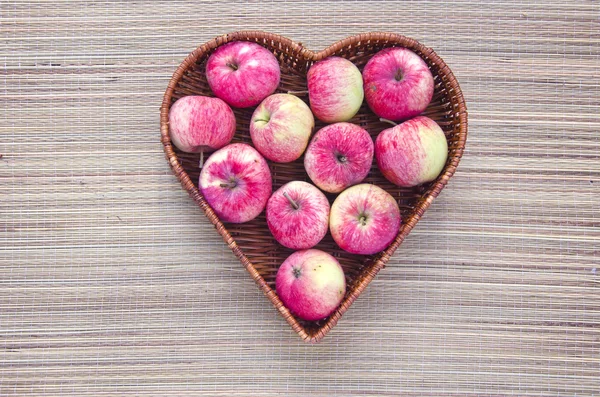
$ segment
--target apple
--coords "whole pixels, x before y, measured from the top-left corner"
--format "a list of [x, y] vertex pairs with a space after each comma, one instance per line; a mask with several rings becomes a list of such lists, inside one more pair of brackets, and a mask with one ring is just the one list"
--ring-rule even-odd
[[431, 101], [434, 90], [434, 80], [432, 74], [424, 60], [411, 50], [404, 48], [395, 47], [381, 50], [370, 59], [363, 70], [364, 90], [367, 103], [373, 112], [380, 117], [392, 120], [404, 120], [418, 115], [424, 111]]
[[233, 138], [236, 128], [236, 122], [234, 114], [230, 107], [222, 99], [202, 96], [185, 96], [176, 101], [171, 107], [169, 113], [169, 126], [171, 139], [174, 145], [184, 152], [197, 153], [216, 150], [228, 144]]
[[322, 251], [313, 249], [294, 252], [284, 261], [277, 272], [276, 281], [276, 292], [283, 303], [295, 316], [308, 321], [315, 321], [323, 319], [332, 314], [341, 302], [345, 294], [346, 286], [344, 273], [338, 261], [331, 255]]
[[264, 99], [275, 91], [280, 81], [280, 69], [278, 61], [270, 51], [256, 43], [241, 41], [233, 41], [217, 48], [209, 58], [206, 64], [206, 77], [209, 85], [214, 94], [232, 106], [239, 108], [244, 108], [257, 105]]
[[266, 211], [267, 226], [277, 241], [284, 246], [293, 249], [308, 249], [319, 243], [326, 234], [328, 229], [330, 204], [324, 194], [314, 186], [306, 182], [300, 181], [293, 181], [284, 185], [272, 194], [267, 204]]
[[275, 162], [284, 163], [293, 161], [299, 158], [305, 150], [314, 126], [314, 118], [308, 106], [299, 98], [290, 94], [275, 94], [266, 98], [255, 110], [250, 121], [250, 133], [254, 146], [264, 157]]
[[349, 60], [339, 57], [329, 57], [311, 66], [307, 74], [307, 83], [310, 105], [315, 116], [322, 121], [328, 123], [347, 121], [356, 115], [363, 101], [364, 96], [362, 76], [358, 68]]
[[234, 223], [244, 223], [257, 217], [264, 209], [272, 191], [272, 183], [271, 174], [266, 160], [251, 146], [241, 143], [237, 143], [228, 145], [212, 154], [206, 161], [201, 171], [199, 179], [199, 189], [205, 199], [222, 221]]
[[436, 122], [424, 116], [418, 116], [381, 132], [376, 139], [375, 152], [377, 164], [381, 172], [390, 182], [403, 187], [411, 187], [435, 180], [444, 168], [448, 155], [448, 149], [447, 140], [442, 130]]
[[305, 153], [304, 162], [306, 171], [313, 183], [326, 192], [337, 193], [352, 185], [359, 183], [366, 177], [371, 168], [374, 152], [374, 143], [368, 132], [362, 128], [354, 124], [342, 122], [329, 125], [324, 127], [315, 133]]
[[398, 204], [392, 196], [380, 187], [370, 184], [359, 184], [344, 190], [335, 200], [331, 207], [330, 218], [330, 229], [332, 237], [339, 247], [350, 253], [368, 255], [380, 252], [392, 242], [398, 233], [401, 220]]

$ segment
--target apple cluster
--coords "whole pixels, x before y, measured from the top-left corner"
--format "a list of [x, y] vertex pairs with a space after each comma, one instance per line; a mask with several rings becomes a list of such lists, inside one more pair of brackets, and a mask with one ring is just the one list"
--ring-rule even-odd
[[[315, 63], [306, 73], [310, 108], [303, 100], [289, 93], [274, 93], [279, 85], [281, 72], [278, 61], [270, 51], [256, 43], [237, 41], [218, 47], [206, 62], [206, 78], [215, 97], [185, 96], [171, 106], [169, 120], [172, 142], [183, 151], [193, 153], [213, 152], [203, 165], [199, 180], [199, 189], [206, 201], [223, 222], [242, 223], [253, 220], [265, 209], [268, 228], [281, 245], [296, 250], [280, 266], [276, 279], [276, 290], [284, 305], [299, 318], [310, 321], [326, 318], [339, 306], [345, 294], [346, 286], [344, 273], [338, 261], [329, 254], [314, 248], [329, 232], [340, 249], [355, 254], [369, 255], [382, 251], [394, 240], [400, 228], [401, 216], [397, 201], [381, 187], [363, 182], [375, 161], [385, 178], [398, 186], [413, 187], [436, 179], [447, 161], [448, 149], [445, 135], [437, 123], [421, 114], [430, 103], [434, 92], [434, 79], [427, 65], [418, 55], [407, 49], [394, 47], [381, 50], [368, 61], [362, 72], [348, 59], [332, 56]], [[267, 160], [280, 163], [294, 162], [303, 155], [305, 171], [312, 182], [291, 181], [272, 193], [272, 178]], [[368, 131], [358, 125], [347, 122], [356, 115], [364, 100], [376, 115], [395, 126], [380, 132], [374, 143]], [[254, 146], [242, 143], [230, 144], [236, 129], [236, 119], [231, 107], [246, 108], [255, 106], [248, 131]], [[313, 134], [316, 118], [328, 124]], [[324, 192], [338, 194], [331, 206]]]

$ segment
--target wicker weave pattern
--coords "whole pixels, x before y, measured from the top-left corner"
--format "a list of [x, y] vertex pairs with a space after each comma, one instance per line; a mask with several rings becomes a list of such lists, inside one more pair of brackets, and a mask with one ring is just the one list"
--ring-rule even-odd
[[[193, 51], [176, 70], [166, 90], [161, 109], [161, 138], [169, 164], [184, 188], [205, 213], [210, 221], [264, 293], [303, 340], [315, 343], [323, 338], [387, 262], [455, 172], [463, 152], [467, 134], [467, 115], [466, 106], [458, 83], [450, 70], [434, 51], [407, 37], [389, 33], [367, 33], [346, 38], [317, 53], [312, 52], [284, 37], [259, 31], [241, 31], [217, 37]], [[433, 72], [435, 83], [434, 98], [424, 114], [438, 122], [447, 136], [449, 149], [448, 161], [440, 177], [432, 183], [416, 188], [400, 188], [388, 182], [374, 164], [366, 180], [382, 187], [399, 200], [403, 222], [399, 234], [387, 249], [373, 256], [351, 255], [339, 249], [329, 234], [316, 247], [332, 254], [338, 258], [347, 276], [348, 288], [346, 296], [337, 311], [327, 319], [316, 323], [298, 320], [285, 308], [274, 291], [275, 276], [279, 265], [292, 251], [277, 244], [267, 228], [264, 213], [251, 222], [241, 225], [223, 224], [205, 201], [197, 188], [199, 155], [181, 152], [171, 144], [168, 122], [168, 114], [171, 104], [184, 95], [213, 95], [203, 75], [206, 59], [219, 46], [236, 39], [257, 42], [273, 52], [280, 63], [282, 75], [278, 92], [306, 90], [305, 74], [312, 63], [332, 55], [344, 57], [355, 63], [361, 70], [372, 55], [385, 47], [400, 46], [411, 49], [423, 58]], [[303, 168], [303, 157], [294, 162], [286, 164], [269, 163], [273, 176], [273, 190], [292, 180], [309, 180]], [[350, 121], [365, 128], [374, 137], [389, 125], [381, 123], [364, 103], [357, 115]], [[234, 109], [238, 127], [233, 141], [251, 143], [248, 131], [252, 109]], [[317, 120], [315, 131], [325, 125]], [[330, 202], [336, 196], [328, 194]]]

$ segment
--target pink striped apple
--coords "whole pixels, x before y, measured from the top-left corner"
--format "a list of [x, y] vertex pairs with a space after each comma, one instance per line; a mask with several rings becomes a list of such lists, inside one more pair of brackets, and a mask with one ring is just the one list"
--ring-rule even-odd
[[424, 111], [431, 101], [434, 90], [434, 82], [432, 74], [424, 60], [409, 49], [396, 47], [382, 50], [373, 56], [368, 62], [363, 70], [364, 90], [367, 103], [373, 112], [380, 117], [392, 120], [404, 120], [418, 115]]
[[363, 101], [364, 96], [362, 76], [358, 68], [349, 60], [339, 57], [329, 57], [312, 65], [307, 74], [307, 84], [311, 109], [316, 117], [323, 122], [330, 123], [347, 121], [356, 115]]
[[367, 131], [354, 124], [342, 122], [326, 126], [315, 133], [305, 153], [304, 162], [306, 171], [313, 183], [326, 192], [337, 193], [352, 185], [359, 183], [368, 175], [372, 164], [374, 149], [374, 145], [372, 139]]
[[398, 233], [401, 220], [398, 204], [392, 196], [380, 187], [370, 184], [359, 184], [343, 191], [335, 200], [331, 207], [330, 216], [330, 230], [333, 238], [340, 248], [351, 253], [369, 255], [382, 251], [392, 242]]
[[266, 160], [253, 148], [247, 144], [237, 143], [228, 145], [212, 154], [205, 163], [199, 176], [199, 187], [202, 195], [222, 221], [234, 223], [244, 223], [257, 217], [264, 209], [272, 191], [272, 185], [271, 174]]
[[206, 77], [209, 85], [214, 94], [232, 106], [240, 108], [255, 106], [276, 90], [280, 81], [280, 69], [278, 61], [270, 51], [256, 43], [241, 41], [234, 41], [217, 48], [209, 58], [206, 64]]
[[171, 107], [169, 114], [169, 126], [171, 139], [174, 145], [184, 152], [197, 153], [216, 150], [228, 144], [234, 136], [236, 126], [236, 122], [234, 114], [230, 107], [221, 99], [202, 96], [185, 96], [176, 101]]
[[345, 275], [338, 261], [331, 255], [322, 251], [313, 249], [294, 252], [288, 257], [279, 268], [276, 278], [276, 292], [283, 303], [295, 316], [308, 321], [316, 321], [326, 318], [334, 312], [341, 302], [345, 294], [346, 288]]
[[314, 186], [302, 181], [291, 181], [273, 193], [267, 204], [266, 211], [267, 224], [271, 232], [277, 241], [284, 246], [293, 249], [306, 249], [311, 248], [321, 241], [327, 232], [328, 228], [330, 204], [324, 194]]
[[250, 134], [255, 148], [266, 158], [273, 161], [283, 163], [294, 161], [300, 157], [306, 148], [314, 125], [314, 118], [308, 106], [298, 97], [288, 94], [275, 94], [266, 98], [255, 110], [250, 121]]
[[442, 130], [436, 122], [424, 116], [419, 116], [383, 131], [377, 136], [375, 152], [376, 158], [379, 169], [390, 182], [403, 187], [411, 187], [435, 180], [444, 168], [448, 155], [448, 147], [446, 138]]

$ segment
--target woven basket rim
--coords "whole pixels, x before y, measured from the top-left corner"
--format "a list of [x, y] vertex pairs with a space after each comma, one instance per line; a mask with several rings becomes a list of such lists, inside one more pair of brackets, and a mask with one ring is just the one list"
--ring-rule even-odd
[[[161, 140], [167, 161], [183, 187], [202, 210], [226, 243], [267, 297], [298, 335], [306, 342], [318, 342], [333, 328], [341, 317], [386, 264], [397, 249], [454, 174], [463, 154], [467, 136], [468, 124], [468, 115], [465, 101], [457, 79], [443, 60], [430, 48], [423, 45], [416, 40], [402, 35], [386, 32], [374, 32], [357, 34], [338, 41], [318, 52], [314, 52], [283, 36], [262, 31], [249, 30], [234, 32], [218, 36], [193, 50], [178, 67], [169, 82], [163, 97], [160, 113], [161, 129]], [[249, 41], [278, 43], [280, 47], [288, 47], [305, 60], [315, 62], [332, 55], [344, 48], [374, 41], [382, 41], [410, 49], [426, 56], [428, 60], [439, 68], [439, 74], [445, 77], [447, 85], [457, 99], [458, 105], [454, 111], [460, 123], [458, 134], [457, 146], [449, 155], [449, 161], [441, 174], [425, 195], [418, 202], [411, 217], [407, 220], [403, 220], [403, 224], [396, 238], [385, 250], [378, 254], [367, 274], [357, 286], [346, 297], [342, 303], [314, 335], [310, 335], [283, 304], [275, 292], [266, 282], [232, 237], [226, 227], [201, 195], [180, 163], [171, 143], [168, 121], [168, 116], [174, 91], [185, 72], [196, 63], [200, 56], [229, 41]]]

